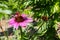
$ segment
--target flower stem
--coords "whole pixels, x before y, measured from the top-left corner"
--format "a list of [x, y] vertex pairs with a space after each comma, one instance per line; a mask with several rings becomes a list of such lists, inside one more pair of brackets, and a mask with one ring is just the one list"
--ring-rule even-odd
[[22, 28], [20, 26], [19, 30], [20, 28], [20, 36], [21, 36], [20, 40], [22, 40]]

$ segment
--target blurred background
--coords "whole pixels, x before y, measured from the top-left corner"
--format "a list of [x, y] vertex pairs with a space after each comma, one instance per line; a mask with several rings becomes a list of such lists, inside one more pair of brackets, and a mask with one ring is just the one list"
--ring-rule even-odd
[[28, 15], [30, 15], [28, 16], [33, 18], [33, 22], [29, 24], [28, 25], [25, 30], [25, 28], [22, 28], [23, 34], [22, 32], [23, 38], [22, 40], [60, 40], [60, 0], [0, 0], [0, 40], [21, 40], [19, 38], [21, 37], [19, 36], [20, 34], [19, 30], [14, 29], [13, 27], [9, 27], [8, 20], [9, 22], [9, 18], [10, 20], [17, 11], [21, 13], [22, 14], [23, 13]]

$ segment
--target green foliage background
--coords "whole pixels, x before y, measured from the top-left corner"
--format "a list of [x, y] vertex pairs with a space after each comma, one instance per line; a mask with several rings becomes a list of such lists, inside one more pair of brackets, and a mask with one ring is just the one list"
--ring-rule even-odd
[[[2, 12], [0, 12], [0, 20], [3, 17], [3, 14], [4, 16], [9, 18], [10, 16], [8, 16], [18, 11], [22, 13], [24, 13], [29, 15], [32, 16], [32, 17], [36, 22], [33, 23], [32, 24], [30, 24], [30, 26], [27, 28], [28, 30], [27, 29], [25, 33], [23, 32], [22, 36], [24, 33], [23, 40], [30, 40], [30, 39], [28, 39], [28, 36], [32, 35], [32, 32], [31, 33], [30, 32], [28, 32], [29, 29], [32, 29], [34, 31], [34, 30], [38, 30], [35, 34], [33, 33], [34, 34], [33, 37], [31, 38], [31, 40], [59, 40], [60, 37], [59, 37], [60, 35], [57, 36], [57, 28], [59, 27], [57, 26], [57, 22], [60, 22], [60, 0], [0, 0], [0, 9], [2, 9], [2, 10], [11, 10], [9, 12], [7, 11], [8, 13], [2, 11]], [[45, 16], [48, 17], [48, 20], [46, 21], [43, 20], [43, 19], [40, 17]], [[43, 25], [42, 26], [40, 26], [43, 23]], [[37, 28], [39, 28], [39, 30]], [[15, 31], [18, 32], [18, 31]], [[17, 34], [16, 34], [18, 36]], [[1, 10], [0, 10], [1, 11]], [[39, 27], [40, 27], [40, 28]], [[28, 35], [27, 35], [28, 34]]]

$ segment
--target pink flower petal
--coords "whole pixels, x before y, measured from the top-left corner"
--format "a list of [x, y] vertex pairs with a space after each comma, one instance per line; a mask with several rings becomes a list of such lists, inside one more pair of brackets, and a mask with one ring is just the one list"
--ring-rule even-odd
[[13, 27], [17, 29], [18, 29], [19, 25], [18, 23], [14, 23]]
[[9, 20], [9, 22], [10, 24], [15, 23], [14, 18], [13, 18]]
[[27, 15], [25, 14], [20, 15], [23, 17], [27, 17]]
[[9, 27], [12, 27], [14, 25], [10, 25], [9, 23]]
[[21, 25], [19, 26], [23, 27], [26, 27], [28, 23], [23, 22], [19, 24]]
[[25, 20], [25, 22], [33, 22], [33, 19], [31, 18], [27, 18], [29, 19]]

